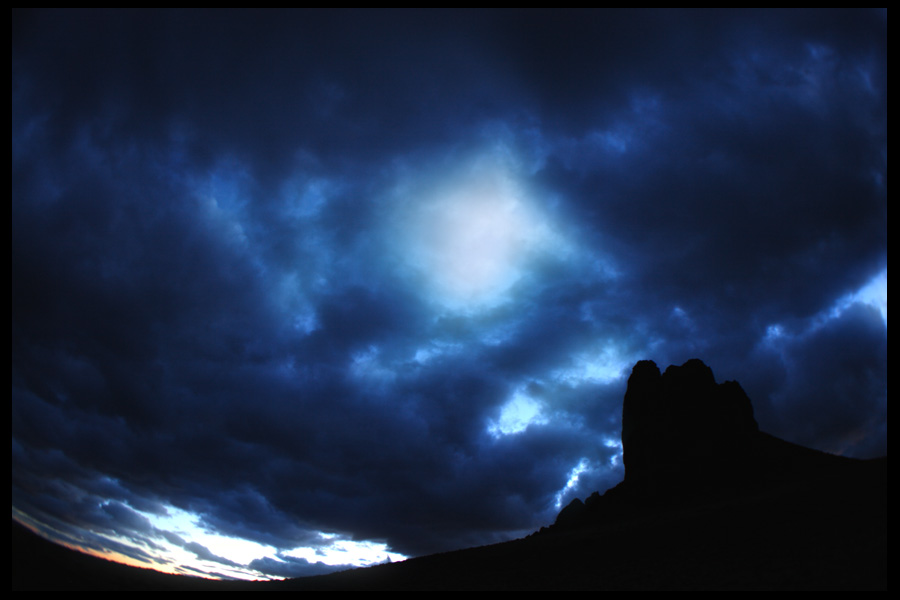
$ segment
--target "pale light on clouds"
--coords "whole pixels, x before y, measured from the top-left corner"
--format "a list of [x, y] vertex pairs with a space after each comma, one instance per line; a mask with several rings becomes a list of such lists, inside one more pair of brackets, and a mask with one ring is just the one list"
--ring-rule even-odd
[[463, 161], [426, 181], [401, 186], [401, 223], [406, 232], [403, 237], [406, 259], [422, 281], [426, 291], [440, 306], [463, 313], [490, 308], [508, 301], [511, 288], [527, 274], [531, 261], [543, 253], [559, 247], [560, 242], [536, 207], [522, 183], [516, 179], [508, 150]]
[[520, 390], [514, 393], [512, 398], [501, 407], [499, 417], [488, 425], [488, 431], [493, 437], [498, 438], [508, 435], [512, 435], [524, 432], [531, 425], [539, 425], [547, 423], [547, 419], [543, 412], [543, 406], [541, 402], [528, 396]]
[[581, 458], [577, 465], [574, 466], [569, 472], [567, 481], [564, 487], [558, 491], [555, 497], [554, 506], [559, 510], [562, 506], [563, 500], [568, 492], [577, 486], [580, 476], [590, 469], [590, 461], [586, 458]]

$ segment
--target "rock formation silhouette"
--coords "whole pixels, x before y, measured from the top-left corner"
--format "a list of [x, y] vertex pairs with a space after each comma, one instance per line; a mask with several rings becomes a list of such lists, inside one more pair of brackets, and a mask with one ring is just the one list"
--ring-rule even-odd
[[653, 361], [641, 361], [636, 364], [629, 379], [623, 405], [622, 436], [626, 474], [625, 480], [632, 489], [638, 488], [643, 495], [663, 493], [675, 486], [695, 486], [714, 479], [720, 484], [725, 480], [731, 481], [744, 475], [747, 446], [754, 435], [759, 431], [750, 401], [738, 383], [731, 381], [717, 385], [711, 369], [698, 359], [692, 359], [680, 367], [669, 366], [662, 376]]
[[712, 370], [699, 359], [691, 359], [681, 366], [669, 366], [662, 375], [654, 361], [642, 360], [635, 365], [629, 378], [623, 404], [622, 437], [625, 478], [620, 484], [602, 494], [595, 492], [584, 501], [575, 499], [559, 513], [554, 524], [555, 528], [569, 528], [592, 522], [607, 522], [656, 507], [686, 505], [749, 494], [794, 482], [815, 479], [818, 473], [849, 468], [856, 461], [795, 445], [760, 431], [754, 416], [751, 401], [737, 381], [716, 382]]

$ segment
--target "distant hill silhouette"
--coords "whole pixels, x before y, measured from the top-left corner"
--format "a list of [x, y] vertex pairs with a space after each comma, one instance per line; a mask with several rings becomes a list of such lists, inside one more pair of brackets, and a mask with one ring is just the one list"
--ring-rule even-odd
[[857, 460], [831, 455], [792, 444], [759, 431], [750, 400], [737, 382], [716, 383], [710, 368], [696, 358], [679, 367], [671, 366], [662, 374], [652, 361], [637, 362], [629, 379], [623, 407], [624, 481], [604, 493], [573, 501], [560, 512], [554, 524], [520, 540], [317, 577], [258, 583], [213, 582], [134, 571], [134, 579], [123, 578], [120, 565], [73, 568], [61, 554], [38, 561], [45, 574], [48, 563], [68, 578], [62, 586], [52, 586], [53, 578], [34, 569], [37, 557], [23, 558], [23, 550], [38, 542], [24, 542], [26, 534], [13, 527], [13, 589], [190, 589], [357, 590], [668, 589], [887, 589], [887, 459]]

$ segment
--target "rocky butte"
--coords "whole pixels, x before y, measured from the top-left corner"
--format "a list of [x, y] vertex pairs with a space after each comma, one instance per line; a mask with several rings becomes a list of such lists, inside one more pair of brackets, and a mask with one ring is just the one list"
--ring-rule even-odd
[[[767, 493], [771, 495], [791, 489], [816, 493], [810, 486], [830, 477], [835, 483], [862, 471], [886, 470], [886, 458], [879, 461], [862, 461], [824, 453], [790, 443], [760, 431], [754, 416], [751, 401], [736, 381], [716, 382], [711, 369], [699, 359], [691, 359], [681, 366], [669, 366], [662, 374], [654, 361], [642, 360], [635, 365], [629, 378], [623, 404], [622, 437], [625, 476], [622, 482], [602, 495], [596, 492], [583, 501], [575, 499], [559, 513], [553, 528], [569, 528], [594, 522], [605, 522], [650, 511], [681, 506], [697, 506]], [[852, 490], [829, 490], [832, 499], [836, 493], [852, 493]]]

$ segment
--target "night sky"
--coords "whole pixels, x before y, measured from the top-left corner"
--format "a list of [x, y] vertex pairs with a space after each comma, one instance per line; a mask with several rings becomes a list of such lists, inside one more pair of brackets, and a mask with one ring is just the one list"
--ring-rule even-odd
[[12, 517], [59, 541], [144, 566], [209, 576], [268, 577], [297, 576], [512, 539], [546, 526], [569, 500], [609, 488], [623, 478], [620, 438], [622, 397], [632, 365], [643, 358], [664, 367], [701, 357], [720, 380], [738, 380], [751, 398], [761, 430], [817, 449], [862, 458], [887, 454], [886, 10], [835, 12], [519, 12], [111, 12], [12, 12]]

